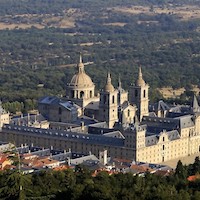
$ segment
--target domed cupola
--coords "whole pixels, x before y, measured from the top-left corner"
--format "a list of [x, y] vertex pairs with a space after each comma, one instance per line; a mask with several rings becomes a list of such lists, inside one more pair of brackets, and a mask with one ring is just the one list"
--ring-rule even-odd
[[111, 82], [111, 77], [109, 72], [107, 76], [107, 81], [105, 86], [104, 89], [105, 92], [113, 92], [115, 90], [114, 87]]
[[91, 79], [85, 72], [81, 54], [80, 55], [80, 60], [78, 64], [77, 65], [77, 73], [72, 77], [71, 82], [67, 85], [66, 96], [70, 99], [89, 99], [94, 97], [94, 94], [95, 86]]
[[91, 87], [95, 85], [94, 84], [89, 76], [85, 73], [83, 61], [82, 63], [82, 57], [80, 53], [80, 61], [77, 66], [77, 70], [79, 72], [73, 76], [70, 83], [70, 86], [73, 86], [79, 88]]
[[140, 66], [139, 68], [138, 79], [136, 80], [135, 85], [139, 87], [144, 86], [146, 85], [145, 81], [143, 79], [141, 68]]

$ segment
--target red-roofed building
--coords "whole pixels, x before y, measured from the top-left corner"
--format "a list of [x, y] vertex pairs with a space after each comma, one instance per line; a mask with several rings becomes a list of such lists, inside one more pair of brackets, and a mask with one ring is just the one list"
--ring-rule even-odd
[[193, 175], [188, 177], [187, 180], [191, 182], [193, 181], [197, 181], [195, 180], [200, 179], [200, 174], [196, 174], [198, 175]]
[[54, 171], [60, 171], [70, 169], [74, 168], [73, 167], [65, 165], [63, 165], [53, 168]]
[[5, 155], [0, 155], [0, 170], [4, 170], [5, 166], [13, 164], [12, 163], [12, 161]]

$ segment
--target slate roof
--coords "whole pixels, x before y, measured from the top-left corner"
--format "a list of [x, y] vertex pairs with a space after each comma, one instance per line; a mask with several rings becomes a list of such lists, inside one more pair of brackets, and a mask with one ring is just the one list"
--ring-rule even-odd
[[151, 136], [151, 133], [158, 134], [163, 130], [169, 131], [173, 130], [177, 130], [180, 129], [194, 126], [193, 115], [183, 115], [185, 116], [181, 116], [174, 118], [167, 118], [153, 117], [147, 116], [143, 117], [143, 119], [142, 124], [146, 124], [147, 126], [147, 135], [150, 134]]
[[2, 133], [4, 131], [8, 132], [9, 131], [19, 132], [17, 133], [27, 135], [35, 134], [33, 135], [38, 135], [46, 137], [46, 136], [56, 138], [62, 138], [62, 140], [67, 140], [80, 142], [94, 144], [100, 144], [116, 146], [124, 146], [124, 139], [120, 138], [115, 138], [109, 137], [102, 135], [89, 134], [81, 133], [77, 133], [69, 131], [55, 130], [44, 129], [31, 127], [27, 127], [14, 125], [7, 125], [5, 124], [2, 129]]
[[86, 109], [95, 110], [99, 110], [99, 102], [98, 101], [94, 101], [90, 103], [84, 108]]
[[110, 137], [121, 138], [125, 139], [125, 138], [120, 131], [114, 131], [112, 132], [111, 132], [103, 134], [105, 136]]
[[[145, 137], [145, 145], [148, 146], [156, 145], [157, 144], [159, 140], [160, 134], [162, 134], [162, 132], [158, 135], [159, 134], [155, 135], [152, 135]], [[170, 141], [178, 139], [180, 139], [180, 135], [178, 131], [177, 130], [173, 130], [171, 131], [165, 132], [168, 136], [168, 138]]]
[[92, 154], [90, 155], [89, 155], [77, 158], [70, 160], [71, 165], [77, 165], [82, 163], [86, 161], [95, 162], [99, 162], [98, 158], [94, 155]]
[[200, 107], [199, 107], [197, 99], [195, 95], [193, 97], [192, 108], [193, 112], [200, 112]]
[[40, 98], [38, 103], [40, 104], [53, 105], [59, 105], [69, 110], [71, 110], [79, 108], [79, 106], [70, 101], [65, 101], [57, 97], [53, 96], [47, 96]]
[[178, 139], [180, 139], [180, 135], [178, 131], [176, 130], [171, 131], [167, 132], [168, 136], [168, 138], [170, 141]]
[[160, 136], [154, 135], [146, 137], [145, 138], [145, 146], [149, 146], [156, 145], [158, 143], [159, 137]]
[[162, 100], [160, 100], [160, 101], [149, 106], [150, 111], [154, 111], [152, 112], [157, 111], [166, 111], [170, 109], [170, 107]]

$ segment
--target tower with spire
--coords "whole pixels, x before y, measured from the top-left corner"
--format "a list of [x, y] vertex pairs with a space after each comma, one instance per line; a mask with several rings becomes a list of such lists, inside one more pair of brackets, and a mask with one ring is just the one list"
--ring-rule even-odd
[[128, 101], [128, 92], [123, 89], [122, 86], [121, 80], [119, 76], [118, 82], [118, 86], [117, 91], [118, 89], [118, 106], [122, 105], [124, 102]]
[[109, 128], [113, 128], [114, 124], [118, 121], [118, 106], [117, 97], [118, 91], [116, 90], [115, 89], [113, 85], [112, 85], [110, 73], [108, 73], [107, 76], [107, 80], [103, 90], [100, 93], [99, 111], [99, 120], [102, 121], [106, 121], [108, 125]]
[[199, 113], [200, 112], [200, 108], [196, 97], [194, 94], [192, 104], [192, 112], [195, 113]]
[[139, 67], [138, 79], [136, 80], [135, 85], [131, 86], [130, 90], [129, 99], [130, 103], [133, 105], [135, 104], [137, 107], [137, 115], [140, 121], [141, 121], [143, 116], [148, 116], [149, 114], [149, 99], [148, 95], [149, 85], [145, 83], [144, 79], [143, 78], [141, 67]]
[[77, 65], [77, 72], [72, 78], [70, 83], [68, 85], [67, 83], [66, 93], [66, 97], [76, 103], [82, 107], [84, 107], [89, 103], [95, 98], [95, 86], [93, 82], [89, 76], [87, 75], [85, 71], [81, 53], [80, 52], [79, 62]]

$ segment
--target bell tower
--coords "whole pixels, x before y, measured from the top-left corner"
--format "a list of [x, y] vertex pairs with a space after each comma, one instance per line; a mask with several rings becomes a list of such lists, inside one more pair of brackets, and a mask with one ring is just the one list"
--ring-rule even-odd
[[129, 100], [131, 104], [135, 104], [137, 107], [137, 115], [139, 119], [139, 121], [141, 121], [143, 116], [148, 116], [149, 114], [149, 96], [148, 98], [149, 85], [145, 83], [145, 81], [143, 79], [141, 67], [139, 67], [138, 79], [136, 80], [135, 85], [131, 86], [130, 89], [130, 93]]
[[115, 89], [112, 84], [111, 81], [110, 73], [108, 73], [107, 77], [107, 81], [105, 86], [104, 88], [100, 93], [99, 111], [99, 119], [102, 121], [106, 121], [109, 127], [109, 128], [113, 128], [114, 124], [118, 121], [118, 104], [117, 99], [118, 91], [116, 90]]

